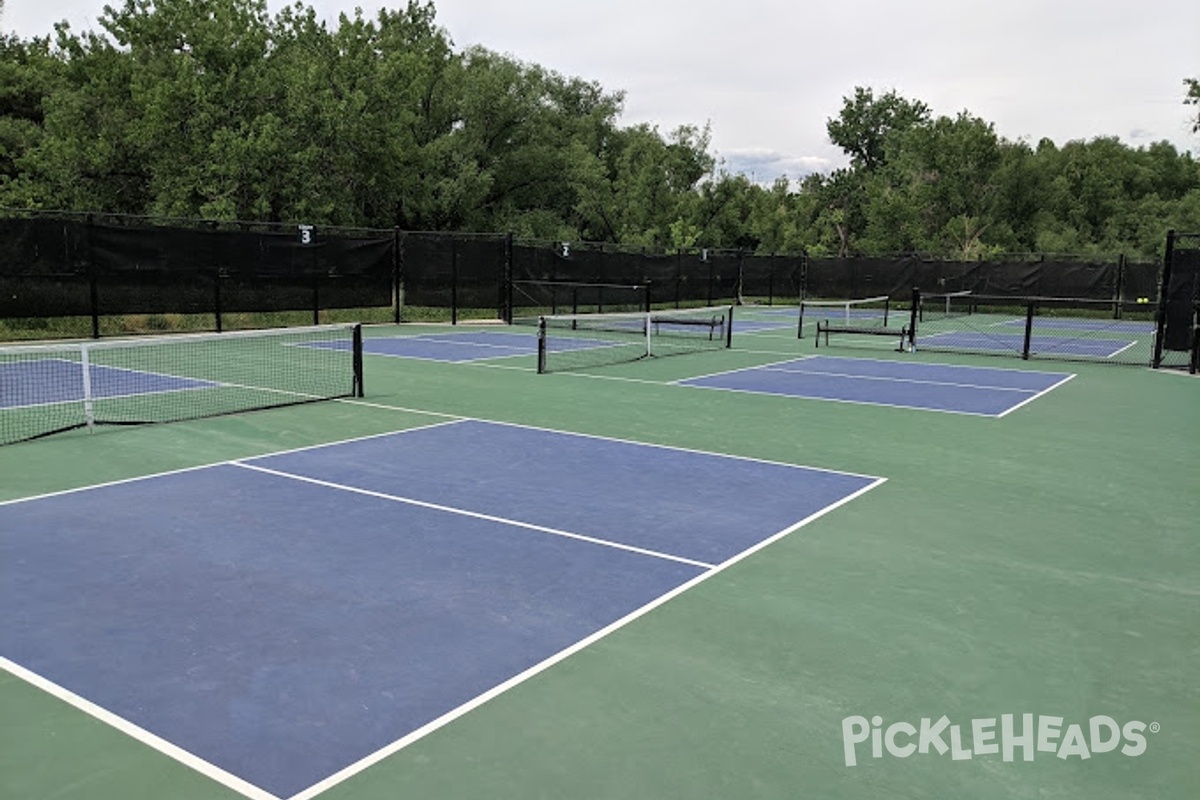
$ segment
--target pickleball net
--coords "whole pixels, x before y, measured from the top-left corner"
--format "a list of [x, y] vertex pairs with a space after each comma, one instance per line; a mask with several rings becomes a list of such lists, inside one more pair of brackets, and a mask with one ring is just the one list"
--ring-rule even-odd
[[653, 358], [731, 348], [732, 342], [733, 306], [718, 306], [701, 308], [656, 310], [643, 313], [619, 313], [552, 315], [538, 317], [538, 373], [576, 370]]
[[828, 300], [804, 300], [800, 302], [797, 330], [797, 338], [804, 338], [804, 328], [806, 317], [812, 326], [821, 321], [825, 321], [846, 327], [868, 328], [872, 327], [887, 328], [890, 309], [890, 299], [887, 295], [867, 298]]
[[968, 315], [974, 312], [973, 292], [969, 290], [941, 293], [920, 293], [919, 310], [919, 321], [932, 321], [955, 318]]
[[362, 337], [359, 325], [326, 325], [313, 327], [166, 336], [76, 343], [11, 346], [0, 347], [0, 445], [29, 440], [72, 429], [105, 425], [127, 425], [179, 421], [362, 395]]

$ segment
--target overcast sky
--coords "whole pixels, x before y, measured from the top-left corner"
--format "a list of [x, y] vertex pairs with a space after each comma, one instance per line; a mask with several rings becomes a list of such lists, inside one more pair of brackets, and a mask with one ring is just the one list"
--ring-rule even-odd
[[[477, 44], [626, 95], [623, 124], [650, 122], [665, 134], [682, 124], [712, 125], [712, 149], [731, 168], [766, 183], [781, 174], [793, 178], [843, 165], [842, 152], [827, 141], [825, 125], [857, 86], [873, 87], [877, 96], [889, 90], [930, 105], [935, 115], [953, 115], [963, 110], [994, 124], [998, 135], [1035, 144], [1046, 136], [1057, 143], [1113, 135], [1134, 148], [1163, 140], [1200, 156], [1200, 135], [1190, 132], [1198, 109], [1183, 104], [1185, 77], [1200, 77], [1200, 0], [824, 0], [521, 0], [435, 0], [438, 21], [460, 49]], [[51, 33], [53, 22], [66, 18], [76, 32], [95, 27], [106, 0], [3, 0], [2, 29], [27, 37]], [[359, 6], [372, 17], [381, 4], [364, 0], [308, 0], [328, 21]], [[267, 0], [273, 12], [285, 3]]]

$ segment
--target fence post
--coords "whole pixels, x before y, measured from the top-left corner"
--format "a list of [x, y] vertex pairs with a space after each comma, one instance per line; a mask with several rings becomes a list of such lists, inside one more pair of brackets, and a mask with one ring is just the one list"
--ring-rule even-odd
[[1114, 290], [1113, 301], [1113, 319], [1121, 319], [1122, 313], [1121, 301], [1124, 295], [1124, 288], [1126, 261], [1125, 253], [1119, 254]]
[[94, 256], [93, 233], [93, 215], [89, 212], [86, 216], [87, 248], [87, 259], [89, 282], [89, 299], [92, 327], [92, 339], [100, 339], [99, 316], [99, 299], [97, 269]]
[[503, 262], [502, 289], [503, 307], [501, 311], [502, 318], [507, 324], [512, 324], [514, 315], [513, 302], [513, 278], [514, 234], [510, 231], [505, 234], [504, 255]]
[[714, 260], [706, 258], [708, 265], [707, 297], [705, 306], [712, 307], [714, 303], [714, 285]]
[[452, 237], [451, 242], [451, 321], [452, 325], [456, 325], [458, 316], [458, 240]]
[[222, 272], [219, 267], [213, 266], [213, 277], [214, 295], [213, 300], [216, 332], [221, 333], [223, 329], [222, 310], [222, 294], [221, 290]]
[[401, 310], [403, 300], [401, 278], [402, 248], [399, 226], [395, 226], [393, 230], [392, 267], [392, 294], [394, 323], [398, 325], [401, 321]]
[[1158, 304], [1156, 312], [1156, 332], [1151, 368], [1157, 369], [1161, 366], [1166, 328], [1168, 295], [1173, 261], [1176, 232], [1173, 228], [1168, 230], [1165, 254], [1163, 265], [1159, 275], [1158, 288]]
[[312, 279], [313, 326], [320, 325], [319, 313], [320, 311], [320, 303], [319, 292], [320, 276], [314, 273]]
[[682, 250], [676, 249], [675, 277], [674, 304], [675, 308], [679, 308], [681, 301], [682, 262]]

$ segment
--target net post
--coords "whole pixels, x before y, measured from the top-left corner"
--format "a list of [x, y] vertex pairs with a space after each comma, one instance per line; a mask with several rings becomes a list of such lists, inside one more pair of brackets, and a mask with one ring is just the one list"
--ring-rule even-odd
[[797, 332], [797, 339], [803, 339], [803, 321], [805, 304], [803, 299], [801, 299], [799, 305]]
[[648, 312], [644, 317], [643, 321], [645, 338], [645, 356], [649, 357], [653, 355], [652, 344], [652, 326], [653, 322], [650, 314]]
[[734, 310], [733, 305], [731, 305], [728, 310], [727, 322], [725, 334], [725, 348], [729, 350], [732, 346], [733, 318]]
[[890, 295], [884, 299], [883, 320], [883, 327], [887, 328], [888, 322], [889, 311], [890, 305]]
[[364, 397], [363, 368], [363, 351], [362, 324], [356, 324], [353, 328], [353, 342], [352, 346], [353, 354], [352, 365], [353, 377], [352, 396], [359, 398]]
[[915, 351], [916, 347], [915, 343], [917, 326], [921, 301], [921, 295], [919, 287], [912, 287], [910, 315], [908, 335], [908, 345], [910, 351]]
[[95, 418], [93, 398], [93, 389], [91, 383], [90, 354], [90, 348], [85, 344], [80, 346], [80, 358], [84, 413], [86, 425], [89, 433], [94, 431], [95, 425]]
[[546, 320], [544, 316], [539, 318], [538, 325], [537, 371], [538, 375], [546, 373]]
[[1030, 356], [1033, 322], [1035, 311], [1035, 301], [1030, 300], [1027, 304], [1024, 337], [1022, 355], [1022, 360], [1028, 360]]

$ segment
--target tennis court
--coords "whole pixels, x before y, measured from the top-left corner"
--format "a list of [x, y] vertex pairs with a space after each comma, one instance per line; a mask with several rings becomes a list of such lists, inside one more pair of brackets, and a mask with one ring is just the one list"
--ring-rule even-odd
[[[1193, 796], [1200, 783], [1192, 753], [1200, 731], [1192, 647], [1200, 612], [1200, 562], [1193, 544], [1200, 513], [1200, 381], [1186, 375], [1096, 364], [1001, 366], [985, 355], [854, 349], [796, 338], [795, 317], [780, 309], [781, 325], [734, 331], [732, 347], [538, 375], [532, 329], [401, 325], [362, 329], [363, 397], [351, 392], [351, 338], [313, 336], [197, 357], [125, 357], [118, 347], [91, 352], [94, 431], [72, 430], [0, 448], [0, 796], [116, 799], [130, 797], [379, 800], [386, 798], [826, 797], [1117, 798]], [[60, 353], [40, 354], [53, 380], [24, 360], [0, 361], [0, 422], [47, 412], [76, 428], [78, 363]], [[138, 409], [202, 401], [216, 416], [164, 424], [104, 427]], [[1133, 756], [1111, 747], [1092, 719], [1111, 719], [1145, 741]], [[1002, 717], [1051, 742], [1002, 750]], [[327, 397], [240, 414], [221, 405], [234, 389], [249, 408]], [[279, 360], [321, 377], [263, 371]]]
[[[1084, 338], [1035, 334], [1029, 338], [1031, 354], [1053, 354], [1106, 359], [1116, 357], [1134, 347], [1138, 341], [1128, 339]], [[943, 347], [999, 353], [1021, 353], [1024, 346], [1025, 337], [1018, 333], [970, 331], [940, 332], [922, 337], [921, 345], [925, 347]]]
[[911, 364], [862, 358], [815, 356], [701, 376], [679, 381], [680, 385], [743, 392], [988, 416], [1002, 417], [1033, 401], [1071, 379], [1073, 375], [1053, 372], [1035, 372], [944, 364], [919, 363]]

